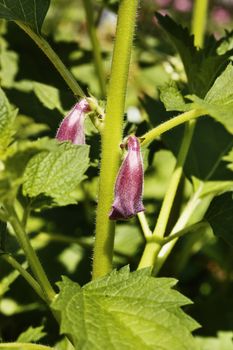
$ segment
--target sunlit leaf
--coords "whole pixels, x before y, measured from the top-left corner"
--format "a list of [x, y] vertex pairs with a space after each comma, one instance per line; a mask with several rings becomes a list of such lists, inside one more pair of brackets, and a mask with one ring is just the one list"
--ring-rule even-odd
[[69, 200], [69, 196], [77, 187], [80, 182], [84, 177], [84, 174], [87, 169], [89, 162], [89, 147], [85, 145], [78, 146], [67, 142], [67, 143], [58, 144], [54, 150], [41, 152], [33, 157], [29, 162], [25, 170], [23, 184], [23, 194], [33, 198], [38, 197], [42, 199], [42, 201], [50, 198], [61, 203], [65, 203]]
[[18, 338], [17, 337], [17, 342], [25, 343], [30, 342], [36, 342], [43, 338], [46, 334], [44, 331], [44, 326], [41, 326], [37, 327], [29, 327], [27, 330], [20, 334]]
[[61, 313], [61, 332], [72, 335], [75, 345], [75, 349], [95, 350], [105, 348], [109, 350], [139, 350], [143, 349], [184, 350], [196, 349], [193, 338], [190, 332], [197, 327], [196, 322], [183, 313], [180, 307], [187, 304], [189, 300], [171, 288], [175, 285], [175, 280], [166, 278], [155, 278], [150, 276], [150, 269], [130, 273], [128, 267], [115, 271], [104, 277], [89, 283], [82, 288], [77, 284], [65, 277], [59, 285], [60, 289], [60, 294], [53, 304], [53, 308]]
[[233, 78], [233, 67], [230, 63], [225, 70], [216, 80], [211, 88], [208, 92], [204, 100], [201, 99], [196, 96], [190, 96], [188, 97], [194, 101], [194, 108], [202, 108], [206, 110], [206, 114], [208, 114], [214, 118], [225, 126], [227, 130], [233, 134], [233, 82], [232, 84]]
[[196, 337], [196, 342], [199, 350], [233, 350], [233, 332], [226, 332], [220, 331], [222, 332], [218, 332], [217, 337]]

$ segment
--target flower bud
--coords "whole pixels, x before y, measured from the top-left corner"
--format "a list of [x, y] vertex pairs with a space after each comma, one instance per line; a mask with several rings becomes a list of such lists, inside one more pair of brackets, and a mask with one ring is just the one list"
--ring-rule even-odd
[[140, 212], [145, 210], [142, 202], [143, 180], [143, 165], [142, 158], [140, 150], [140, 145], [137, 137], [133, 136], [129, 136], [126, 143], [128, 148], [128, 153], [121, 166], [118, 174], [115, 186], [115, 196], [111, 211], [108, 217], [112, 220], [128, 219]]
[[56, 137], [59, 141], [70, 141], [74, 144], [85, 144], [85, 134], [84, 127], [85, 113], [89, 111], [89, 106], [86, 100], [82, 98], [82, 100], [75, 104], [75, 105], [61, 123], [57, 132]]

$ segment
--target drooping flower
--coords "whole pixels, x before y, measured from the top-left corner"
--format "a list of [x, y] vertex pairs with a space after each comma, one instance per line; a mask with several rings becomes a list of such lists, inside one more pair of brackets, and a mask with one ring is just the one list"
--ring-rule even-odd
[[86, 100], [82, 99], [77, 103], [75, 105], [70, 111], [66, 117], [65, 117], [61, 123], [57, 132], [56, 137], [59, 141], [70, 141], [74, 144], [85, 144], [85, 134], [84, 127], [85, 113], [89, 111], [89, 106]]
[[111, 211], [108, 217], [112, 220], [122, 220], [128, 219], [140, 212], [145, 210], [142, 202], [143, 182], [143, 165], [141, 153], [139, 140], [134, 136], [129, 136], [126, 143], [128, 149], [128, 153], [121, 166], [116, 180], [115, 189], [115, 196]]

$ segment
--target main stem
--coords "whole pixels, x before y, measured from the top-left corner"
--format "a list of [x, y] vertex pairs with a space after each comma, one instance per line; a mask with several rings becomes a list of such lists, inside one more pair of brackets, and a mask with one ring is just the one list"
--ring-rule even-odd
[[196, 47], [200, 47], [200, 49], [203, 45], [204, 40], [204, 36], [206, 25], [207, 14], [208, 6], [208, 0], [195, 0], [194, 7], [192, 23], [192, 31], [194, 35], [194, 43]]
[[30, 27], [19, 21], [16, 21], [16, 24], [25, 31], [38, 46], [45, 54], [46, 55], [65, 81], [70, 88], [74, 94], [75, 96], [84, 97], [85, 97], [85, 94], [70, 71], [67, 68], [52, 48], [46, 40], [42, 37], [34, 32]]
[[94, 60], [96, 73], [98, 78], [100, 89], [102, 97], [105, 97], [106, 93], [106, 88], [105, 77], [102, 58], [101, 53], [101, 51], [98, 39], [96, 34], [96, 30], [94, 18], [94, 13], [92, 4], [91, 0], [83, 0], [83, 3], [86, 14], [87, 27], [90, 39], [92, 44]]
[[112, 266], [115, 226], [114, 222], [108, 219], [113, 197], [114, 184], [119, 166], [120, 152], [120, 144], [122, 139], [123, 119], [129, 68], [135, 23], [137, 6], [138, 0], [121, 0], [119, 7], [116, 35], [108, 93], [106, 111], [105, 124], [102, 136], [102, 148], [100, 176], [96, 225], [96, 235], [94, 249], [93, 272], [93, 279], [104, 275], [112, 270]]
[[40, 286], [43, 291], [48, 303], [51, 303], [56, 295], [51, 285], [41, 264], [36, 254], [24, 229], [17, 215], [13, 206], [11, 205], [6, 205], [6, 209], [8, 214], [9, 219], [8, 219], [10, 223], [13, 228], [18, 241], [26, 256], [33, 273], [37, 280]]

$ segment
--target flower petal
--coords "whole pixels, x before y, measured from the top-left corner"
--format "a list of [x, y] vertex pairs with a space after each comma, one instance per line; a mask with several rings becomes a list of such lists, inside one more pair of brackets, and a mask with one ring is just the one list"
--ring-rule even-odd
[[115, 196], [111, 211], [108, 217], [112, 220], [128, 219], [140, 212], [145, 210], [142, 202], [143, 182], [144, 175], [143, 174], [143, 165], [142, 158], [140, 150], [140, 145], [137, 137], [133, 136], [129, 136], [127, 143], [128, 149], [128, 153], [121, 166], [118, 174], [115, 186]]
[[89, 111], [89, 106], [85, 99], [83, 99], [75, 105], [61, 123], [56, 135], [56, 138], [60, 141], [70, 141], [74, 144], [85, 144], [85, 133], [84, 129], [85, 113]]

